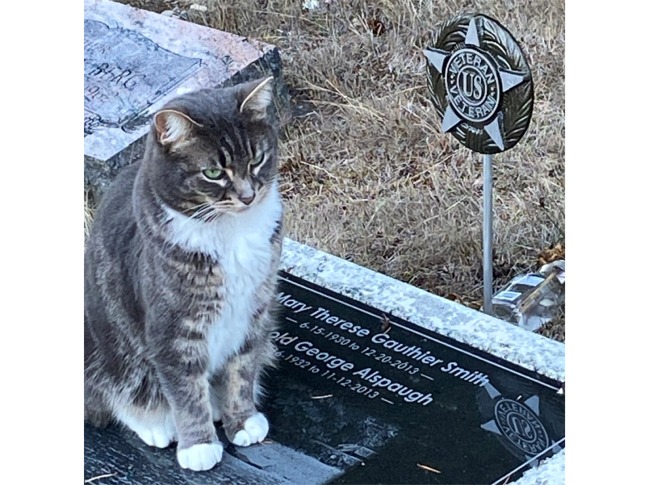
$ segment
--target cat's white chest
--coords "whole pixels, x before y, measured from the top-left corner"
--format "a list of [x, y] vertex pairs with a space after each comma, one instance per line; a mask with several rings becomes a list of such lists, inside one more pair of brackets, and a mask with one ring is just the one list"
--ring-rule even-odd
[[256, 292], [269, 275], [272, 256], [271, 239], [278, 220], [281, 216], [281, 203], [278, 191], [275, 187], [263, 201], [240, 213], [228, 215], [210, 223], [194, 221], [178, 213], [171, 213], [171, 240], [187, 250], [204, 252], [217, 258], [223, 277], [224, 285], [220, 292], [221, 310], [214, 318], [208, 336], [210, 363], [210, 373], [222, 367], [226, 360], [240, 349], [245, 340], [249, 330], [250, 318], [256, 310]]

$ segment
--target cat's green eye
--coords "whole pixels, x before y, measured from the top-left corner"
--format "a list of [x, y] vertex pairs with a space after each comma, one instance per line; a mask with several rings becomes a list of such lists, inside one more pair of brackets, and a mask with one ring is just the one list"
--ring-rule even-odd
[[216, 168], [209, 168], [204, 170], [203, 169], [202, 174], [207, 178], [213, 180], [219, 179], [223, 174], [223, 170]]

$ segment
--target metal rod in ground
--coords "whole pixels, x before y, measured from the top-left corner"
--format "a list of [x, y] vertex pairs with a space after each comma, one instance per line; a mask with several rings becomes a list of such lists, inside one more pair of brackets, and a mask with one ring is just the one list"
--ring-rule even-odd
[[492, 155], [484, 155], [483, 160], [483, 286], [483, 311], [489, 314], [493, 313], [492, 306], [493, 284], [493, 229], [492, 188]]

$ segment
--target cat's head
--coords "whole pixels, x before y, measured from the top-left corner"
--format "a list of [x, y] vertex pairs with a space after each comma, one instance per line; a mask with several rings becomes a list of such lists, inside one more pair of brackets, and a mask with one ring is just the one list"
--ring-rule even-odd
[[272, 77], [227, 88], [206, 89], [185, 94], [169, 102], [154, 115], [143, 169], [147, 172], [156, 196], [168, 206], [186, 215], [207, 221], [224, 212], [238, 212], [258, 203], [265, 197], [277, 174], [277, 134], [269, 117], [268, 109], [273, 99]]

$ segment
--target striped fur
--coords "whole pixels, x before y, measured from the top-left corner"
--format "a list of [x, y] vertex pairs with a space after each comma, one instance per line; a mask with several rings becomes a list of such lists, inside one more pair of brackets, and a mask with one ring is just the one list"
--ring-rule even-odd
[[[135, 432], [150, 446], [165, 447], [176, 440], [179, 465], [195, 470], [209, 469], [221, 459], [223, 449], [216, 436], [213, 420], [221, 419], [228, 439], [241, 446], [263, 440], [269, 428], [265, 418], [257, 409], [261, 374], [273, 361], [274, 347], [268, 336], [274, 328], [272, 313], [282, 238], [282, 206], [277, 183], [277, 133], [266, 116], [260, 116], [261, 107], [270, 104], [270, 83], [262, 81], [229, 88], [186, 93], [164, 107], [152, 124], [143, 160], [123, 170], [104, 196], [85, 247], [85, 419], [96, 426], [116, 420]], [[244, 102], [256, 110], [241, 109]]]

